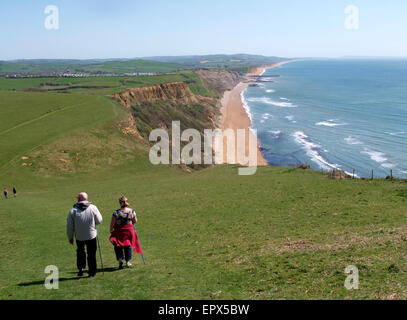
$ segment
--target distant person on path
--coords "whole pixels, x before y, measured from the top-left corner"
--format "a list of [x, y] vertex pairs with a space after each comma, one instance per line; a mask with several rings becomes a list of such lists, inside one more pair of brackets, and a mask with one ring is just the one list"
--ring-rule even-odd
[[89, 269], [89, 277], [95, 277], [97, 270], [96, 251], [97, 253], [97, 234], [96, 225], [102, 223], [102, 217], [97, 207], [88, 202], [88, 196], [85, 192], [78, 195], [78, 202], [73, 207], [69, 213], [67, 219], [67, 234], [69, 242], [73, 245], [73, 240], [75, 235], [77, 247], [77, 260], [78, 276], [83, 276], [83, 273], [86, 266], [86, 258], [85, 247], [86, 245], [88, 267]]
[[17, 190], [15, 186], [13, 188], [13, 192], [15, 198], [17, 195]]
[[114, 246], [116, 257], [119, 264], [119, 269], [123, 269], [123, 258], [125, 259], [127, 268], [131, 266], [130, 260], [132, 259], [132, 248], [137, 253], [142, 254], [142, 252], [134, 226], [137, 222], [137, 217], [135, 211], [129, 207], [128, 199], [125, 197], [120, 197], [119, 202], [121, 208], [115, 211], [112, 216], [110, 228], [111, 236], [110, 241]]
[[4, 195], [7, 200], [8, 198], [8, 191], [5, 187], [4, 191]]

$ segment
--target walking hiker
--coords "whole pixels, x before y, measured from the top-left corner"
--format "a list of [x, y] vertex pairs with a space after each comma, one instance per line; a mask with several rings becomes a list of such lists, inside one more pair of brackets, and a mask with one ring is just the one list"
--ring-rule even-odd
[[110, 228], [111, 236], [110, 241], [114, 246], [116, 257], [119, 264], [119, 269], [123, 269], [123, 258], [125, 259], [127, 268], [131, 266], [130, 260], [132, 259], [132, 251], [142, 254], [141, 248], [138, 239], [134, 226], [137, 222], [137, 216], [134, 210], [129, 207], [128, 199], [125, 197], [120, 197], [119, 202], [121, 208], [115, 211], [112, 216]]
[[7, 200], [8, 198], [8, 192], [6, 188], [4, 190], [4, 195]]
[[[78, 276], [83, 276], [84, 269], [86, 268], [86, 261], [87, 259], [89, 273], [89, 277], [95, 277], [97, 270], [96, 251], [97, 253], [97, 234], [96, 225], [101, 224], [102, 222], [102, 217], [97, 207], [88, 201], [88, 196], [85, 192], [78, 195], [78, 202], [73, 207], [69, 213], [67, 219], [67, 234], [69, 242], [73, 245], [73, 240], [75, 235], [77, 247], [77, 260]], [[85, 246], [86, 246], [87, 256], [86, 260]]]
[[13, 192], [15, 198], [17, 195], [17, 190], [15, 186], [13, 188]]

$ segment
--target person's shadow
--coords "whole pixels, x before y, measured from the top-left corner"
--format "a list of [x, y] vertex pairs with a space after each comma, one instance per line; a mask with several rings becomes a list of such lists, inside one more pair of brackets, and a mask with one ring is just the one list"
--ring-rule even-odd
[[[45, 281], [45, 279], [44, 279], [36, 281], [20, 283], [17, 285], [23, 287], [37, 285], [43, 285]], [[66, 278], [59, 278], [58, 281], [61, 282], [68, 281], [72, 281], [84, 279], [87, 279], [88, 277], [86, 275], [81, 277], [78, 276], [70, 278], [64, 277]], [[104, 273], [109, 273], [117, 271], [119, 271], [118, 268], [105, 268], [104, 271]], [[98, 271], [97, 275], [101, 276], [103, 273], [101, 269], [98, 269]], [[70, 272], [70, 274], [77, 274], [77, 272]]]

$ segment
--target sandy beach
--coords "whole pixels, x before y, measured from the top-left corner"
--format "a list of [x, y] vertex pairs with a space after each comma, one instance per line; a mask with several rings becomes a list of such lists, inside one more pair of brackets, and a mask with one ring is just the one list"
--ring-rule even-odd
[[270, 69], [278, 67], [287, 63], [293, 62], [295, 60], [287, 60], [289, 61], [284, 61], [270, 65], [267, 65], [254, 67], [250, 70], [248, 74], [245, 75], [248, 77], [253, 76], [257, 76], [262, 75], [265, 71], [266, 69]]
[[[242, 92], [246, 90], [251, 82], [256, 81], [251, 77], [262, 75], [266, 69], [274, 68], [289, 62], [291, 61], [285, 61], [271, 65], [261, 66], [252, 68], [246, 76], [247, 80], [240, 83], [230, 91], [226, 91], [221, 101], [222, 105], [221, 110], [222, 116], [219, 124], [219, 128], [224, 131], [224, 130], [231, 129], [235, 132], [235, 136], [237, 136], [237, 129], [244, 129], [246, 133], [246, 139], [245, 154], [248, 158], [249, 154], [249, 142], [248, 135], [251, 135], [255, 140], [257, 144], [257, 159], [253, 159], [252, 158], [252, 163], [257, 160], [257, 166], [264, 166], [268, 165], [267, 162], [262, 155], [259, 142], [250, 128], [252, 125], [251, 121], [244, 107], [241, 97]], [[237, 164], [238, 162], [237, 146], [235, 144], [236, 153], [235, 161], [228, 161], [227, 156], [227, 148], [225, 144], [223, 148], [224, 151], [223, 162], [231, 164]], [[216, 146], [215, 151], [216, 153]]]

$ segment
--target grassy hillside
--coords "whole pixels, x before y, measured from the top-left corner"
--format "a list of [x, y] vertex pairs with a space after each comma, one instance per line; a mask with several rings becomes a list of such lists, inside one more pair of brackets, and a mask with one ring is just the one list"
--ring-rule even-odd
[[19, 156], [24, 156], [24, 152], [30, 150], [34, 150], [59, 136], [64, 135], [79, 128], [83, 128], [113, 118], [115, 114], [112, 103], [108, 100], [101, 97], [90, 95], [67, 95], [43, 93], [28, 93], [0, 91], [0, 149], [2, 150], [0, 161], [0, 170], [7, 170], [11, 161], [17, 161]]
[[96, 72], [103, 73], [129, 73], [133, 72], [144, 73], [163, 73], [186, 69], [184, 65], [153, 61], [141, 60], [132, 60], [128, 61], [123, 61], [119, 62], [115, 61], [111, 62], [106, 62], [101, 64], [86, 66], [85, 68], [81, 68], [85, 71], [94, 73]]
[[[407, 246], [406, 224], [407, 184], [402, 181], [372, 180], [332, 180], [322, 173], [292, 168], [260, 168], [255, 176], [238, 176], [236, 166], [219, 166], [189, 174], [177, 167], [153, 166], [148, 162], [148, 149], [137, 139], [118, 130], [117, 123], [126, 114], [120, 105], [105, 97], [93, 94], [58, 94], [46, 92], [15, 92], [2, 90], [0, 96], [0, 187], [16, 185], [19, 191], [18, 198], [0, 199], [0, 299], [307, 299], [374, 299], [406, 299], [407, 263], [405, 257]], [[80, 191], [86, 191], [103, 214], [104, 222], [99, 228], [105, 272], [92, 279], [76, 277], [75, 250], [67, 241], [65, 233], [66, 216]], [[111, 213], [117, 208], [117, 199], [125, 193], [138, 214], [140, 222], [137, 228], [146, 259], [145, 266], [137, 256], [133, 268], [118, 271], [112, 247], [108, 240]], [[358, 266], [360, 274], [360, 290], [346, 291], [344, 268], [351, 264]], [[44, 268], [49, 265], [57, 265], [60, 273], [60, 289], [51, 291], [46, 290]]]
[[125, 60], [104, 61], [92, 60], [31, 60], [9, 61], [0, 61], [0, 74], [26, 73], [31, 74], [49, 73], [56, 72], [90, 73], [161, 73], [172, 72], [180, 70], [187, 69], [184, 65], [137, 59], [131, 60], [127, 59]]
[[[59, 179], [16, 174], [11, 181], [17, 182], [22, 192], [17, 199], [3, 200], [0, 211], [2, 244], [0, 260], [1, 264], [0, 297], [4, 299], [231, 299], [290, 299], [407, 298], [406, 290], [402, 285], [406, 280], [406, 251], [405, 216], [406, 189], [402, 184], [383, 181], [333, 181], [318, 173], [289, 169], [261, 168], [255, 177], [239, 177], [233, 167], [218, 167], [190, 175], [165, 168], [153, 168], [147, 165], [146, 157], [141, 156], [136, 160], [122, 166]], [[75, 278], [75, 250], [67, 243], [64, 232], [66, 214], [73, 202], [75, 194], [85, 189], [102, 211], [105, 222], [99, 229], [106, 273], [93, 280]], [[120, 194], [127, 194], [138, 213], [140, 223], [137, 227], [148, 264], [143, 265], [139, 256], [133, 269], [117, 271], [112, 247], [108, 241], [108, 223]], [[351, 292], [344, 289], [344, 267], [355, 263], [360, 269], [360, 290]], [[61, 281], [59, 290], [49, 291], [44, 288], [44, 267], [51, 264], [59, 266]]]
[[141, 59], [122, 59], [100, 60], [28, 60], [6, 61], [0, 61], [0, 75], [6, 74], [21, 73], [36, 74], [58, 72], [87, 73], [114, 73], [118, 74], [131, 73], [165, 73], [196, 68], [223, 68], [229, 70], [237, 71], [241, 73], [247, 73], [251, 66], [275, 63], [286, 59], [285, 58], [269, 56], [242, 54], [228, 55], [220, 54], [218, 55], [175, 56], [152, 57], [148, 57]]
[[233, 71], [236, 71], [240, 73], [247, 73], [250, 67], [259, 65], [276, 63], [288, 59], [279, 57], [245, 54], [237, 54], [231, 55], [220, 54], [216, 55], [205, 55], [183, 56], [169, 56], [149, 57], [144, 59], [160, 62], [173, 63], [196, 68], [222, 68]]
[[81, 93], [90, 94], [95, 93], [105, 95], [120, 92], [132, 87], [148, 86], [158, 84], [172, 82], [186, 82], [190, 88], [192, 92], [199, 95], [212, 97], [216, 95], [194, 71], [183, 71], [179, 72], [162, 75], [147, 76], [127, 77], [85, 77], [81, 78], [69, 77], [50, 77], [28, 78], [0, 78], [0, 90], [23, 90], [70, 93]]

